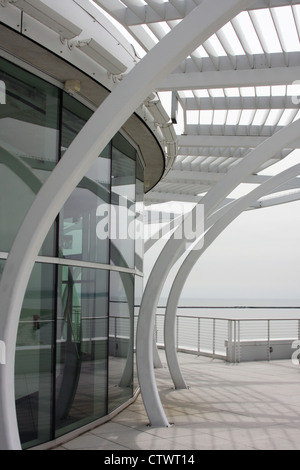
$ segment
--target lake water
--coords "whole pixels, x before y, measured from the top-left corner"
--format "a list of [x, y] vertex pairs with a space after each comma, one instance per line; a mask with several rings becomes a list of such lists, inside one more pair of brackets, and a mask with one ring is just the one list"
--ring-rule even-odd
[[[279, 319], [286, 318], [300, 318], [300, 300], [281, 300], [259, 299], [255, 300], [251, 299], [231, 299], [233, 300], [223, 299], [212, 300], [210, 299], [198, 301], [194, 299], [185, 299], [181, 300], [177, 311], [177, 315], [195, 316], [221, 318], [235, 319], [256, 318], [275, 318]], [[158, 313], [164, 313], [166, 302], [163, 300], [157, 310]]]

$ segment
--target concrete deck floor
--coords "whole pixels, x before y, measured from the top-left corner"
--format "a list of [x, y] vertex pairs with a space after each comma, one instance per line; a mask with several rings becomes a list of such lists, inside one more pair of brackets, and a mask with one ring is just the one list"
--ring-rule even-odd
[[127, 450], [167, 450], [171, 451], [202, 450], [300, 450], [300, 366], [293, 365], [291, 361], [256, 362], [236, 364], [231, 364], [221, 361], [184, 354], [179, 354], [179, 360], [190, 390], [174, 390], [172, 382], [162, 354], [164, 368], [155, 370], [161, 398], [168, 418], [174, 425], [169, 428], [150, 428], [140, 395], [132, 405], [109, 422], [58, 447], [57, 450], [103, 450], [108, 451]]

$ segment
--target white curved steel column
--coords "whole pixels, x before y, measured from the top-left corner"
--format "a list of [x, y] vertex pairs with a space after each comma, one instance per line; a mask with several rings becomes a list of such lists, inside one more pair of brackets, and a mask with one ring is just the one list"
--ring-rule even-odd
[[210, 227], [205, 234], [203, 246], [195, 247], [195, 250], [190, 252], [182, 264], [174, 280], [168, 299], [165, 317], [165, 342], [166, 354], [169, 370], [176, 389], [185, 389], [187, 386], [182, 374], [179, 364], [176, 349], [175, 328], [176, 330], [176, 314], [181, 293], [188, 278], [195, 264], [207, 249], [228, 225], [252, 204], [275, 189], [279, 187], [284, 183], [292, 179], [300, 173], [300, 164], [298, 164], [273, 177], [240, 199], [231, 203], [220, 211], [218, 219], [212, 226], [208, 221]]
[[[209, 217], [226, 196], [244, 180], [248, 176], [261, 166], [262, 163], [277, 153], [279, 149], [296, 140], [300, 131], [300, 121], [296, 121], [262, 143], [245, 158], [237, 165], [230, 170], [224, 177], [200, 202], [205, 208], [205, 219]], [[185, 239], [179, 240], [177, 229], [169, 242], [168, 241], [155, 264], [149, 277], [147, 285], [145, 289], [140, 311], [140, 317], [144, 320], [142, 324], [145, 331], [141, 332], [140, 337], [146, 341], [146, 328], [153, 330], [154, 319], [160, 295], [169, 272], [176, 260], [184, 253], [186, 240]], [[156, 385], [155, 389], [149, 388], [155, 384], [153, 367], [149, 358], [152, 356], [151, 352], [145, 350], [143, 357], [143, 384], [145, 388], [148, 416], [154, 416], [157, 421], [162, 425], [167, 422], [159, 396]], [[197, 208], [195, 207], [185, 220], [190, 222], [194, 218]], [[152, 378], [150, 382], [146, 379], [152, 374]], [[186, 225], [192, 227], [191, 222]], [[156, 394], [156, 400], [153, 398]]]
[[[146, 241], [144, 247], [145, 253], [158, 241], [162, 234], [164, 234], [166, 229], [163, 227], [155, 234], [147, 240]], [[153, 340], [153, 358], [154, 368], [156, 369], [163, 368], [163, 365], [160, 358], [157, 345], [156, 342], [155, 335], [154, 333]], [[178, 219], [174, 219], [176, 220], [174, 222], [177, 226], [182, 217], [178, 217]], [[172, 231], [171, 227], [170, 229], [170, 233]], [[171, 221], [169, 225], [170, 227], [171, 223]]]
[[[1, 313], [0, 318], [0, 339], [6, 345], [7, 363], [0, 367], [0, 448], [10, 450], [21, 449], [16, 416], [14, 389], [14, 361], [18, 323], [27, 284], [40, 248], [52, 224], [64, 203], [101, 152], [126, 121], [164, 78], [175, 69], [177, 65], [203, 42], [234, 16], [254, 2], [253, 0], [204, 0], [201, 4], [148, 53], [113, 91], [91, 118], [78, 135], [41, 189], [26, 216], [16, 237], [5, 265], [0, 284]], [[137, 349], [147, 349], [147, 343], [152, 345], [153, 326], [146, 334], [147, 342], [143, 344], [144, 333], [140, 334], [141, 343]], [[139, 370], [144, 369], [145, 356], [143, 352], [139, 356]], [[148, 384], [155, 378], [150, 373], [146, 378]], [[156, 394], [152, 398], [156, 403]]]

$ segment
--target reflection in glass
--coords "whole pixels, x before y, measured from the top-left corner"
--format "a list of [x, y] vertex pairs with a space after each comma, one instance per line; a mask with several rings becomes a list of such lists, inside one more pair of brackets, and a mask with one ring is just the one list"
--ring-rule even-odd
[[143, 168], [139, 158], [137, 158], [136, 183], [136, 206], [135, 210], [136, 222], [135, 232], [136, 230], [135, 243], [135, 268], [142, 273], [143, 271], [144, 244], [144, 168]]
[[[26, 293], [18, 333], [16, 356], [16, 408], [23, 448], [29, 448], [51, 440], [106, 415], [132, 397], [133, 389], [137, 384], [134, 369], [134, 305], [141, 294], [142, 278], [131, 274], [100, 269], [92, 269], [88, 263], [99, 263], [134, 269], [143, 272], [143, 169], [136, 150], [120, 131], [100, 155], [65, 204], [44, 242], [40, 255], [60, 258], [51, 265], [49, 258], [35, 265]], [[69, 146], [91, 116], [93, 112], [72, 97], [30, 73], [0, 58], [0, 79], [6, 83], [6, 104], [0, 105], [0, 252], [9, 253], [16, 234], [37, 193]], [[0, 260], [0, 279], [5, 265], [5, 260]], [[61, 266], [62, 258], [68, 259], [68, 265]]]
[[110, 231], [112, 243], [115, 246], [114, 255], [111, 259], [112, 263], [119, 266], [134, 268], [135, 232], [135, 196], [136, 162], [136, 151], [120, 133], [113, 139], [112, 158], [111, 215], [111, 229]]
[[137, 276], [136, 274], [135, 278], [134, 297], [134, 390], [138, 388], [139, 384], [138, 383], [137, 373], [136, 362], [136, 342], [135, 344], [136, 337], [138, 320], [143, 293], [144, 283], [143, 277]]
[[114, 410], [128, 399], [132, 397], [133, 389], [133, 320], [134, 298], [134, 275], [126, 273], [110, 272], [110, 296], [109, 333], [109, 387], [108, 391], [109, 397], [108, 408], [109, 412]]
[[4, 269], [5, 264], [5, 260], [0, 259], [0, 278], [1, 280], [2, 273]]
[[[97, 236], [97, 225], [99, 222], [99, 206], [105, 212], [109, 212], [110, 192], [110, 187], [111, 145], [108, 145], [90, 169], [69, 198], [61, 212], [60, 255], [65, 258], [72, 259], [103, 263], [108, 263], [109, 259], [108, 248], [109, 241], [107, 236], [102, 239]], [[68, 95], [64, 94], [63, 106], [62, 129], [62, 153], [68, 148], [72, 141], [90, 116], [93, 113], [81, 104], [77, 102]]]
[[50, 265], [36, 264], [32, 273], [24, 300], [18, 332], [15, 366], [15, 387], [17, 416], [21, 441], [24, 443], [24, 447], [30, 447], [47, 441], [52, 438], [51, 431], [52, 414], [53, 352], [54, 310], [55, 297], [54, 292], [55, 279], [54, 274], [54, 267]]
[[108, 275], [106, 271], [64, 266], [60, 268], [58, 280], [59, 291], [57, 335], [56, 380], [56, 409], [55, 413], [56, 425], [56, 437], [105, 415], [107, 407], [106, 399], [107, 389], [107, 329], [108, 297]]
[[[32, 203], [36, 194], [56, 164], [58, 156], [58, 142], [59, 136], [58, 127], [59, 93], [57, 88], [8, 62], [0, 58], [0, 80], [4, 80], [6, 87], [6, 104], [0, 105], [0, 213], [1, 217], [0, 234], [0, 251], [9, 251], [12, 243], [24, 217]], [[41, 252], [44, 255], [53, 256], [54, 244], [53, 227]]]

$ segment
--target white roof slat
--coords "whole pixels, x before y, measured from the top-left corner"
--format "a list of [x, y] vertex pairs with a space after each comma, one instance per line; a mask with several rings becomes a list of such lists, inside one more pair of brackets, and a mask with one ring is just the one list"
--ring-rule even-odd
[[292, 7], [292, 11], [293, 13], [294, 19], [296, 26], [299, 39], [300, 39], [300, 5], [297, 5]]
[[253, 56], [257, 54], [263, 54], [263, 50], [259, 39], [251, 19], [248, 12], [243, 12], [232, 20], [232, 24], [241, 43], [241, 44], [248, 56]]
[[217, 36], [222, 46], [226, 52], [230, 59], [233, 67], [235, 70], [237, 63], [236, 57], [246, 55], [245, 49], [243, 47], [235, 31], [231, 22], [229, 22], [221, 29], [217, 32]]
[[118, 0], [92, 0], [118, 21], [120, 21], [120, 23], [125, 24], [125, 17], [127, 9], [124, 4], [123, 4]]
[[289, 5], [284, 7], [277, 8], [275, 9], [271, 9], [271, 12], [273, 19], [282, 48], [285, 53], [290, 52], [296, 51], [300, 51], [300, 44], [299, 37], [292, 8]]
[[300, 4], [300, 0], [286, 0], [288, 1], [282, 0], [257, 0], [257, 2], [256, 2], [249, 7], [248, 10], [255, 10], [269, 8], [276, 8], [281, 6], [285, 6], [288, 2], [289, 5], [296, 5]]
[[[176, 21], [182, 19], [200, 3], [200, 0], [169, 0], [165, 2], [158, 0], [149, 0], [144, 2], [139, 0], [135, 3], [130, 0], [119, 1], [113, 0], [94, 0], [100, 4], [105, 5], [110, 9], [112, 14], [117, 16], [121, 19], [123, 24], [130, 26], [159, 21]], [[285, 0], [258, 0], [255, 4], [249, 7], [248, 10], [255, 10], [278, 7], [286, 5]], [[128, 11], [126, 14], [126, 21], [122, 9], [122, 3], [129, 7]], [[300, 4], [299, 0], [290, 0], [289, 4], [296, 5]]]
[[[292, 90], [291, 85], [300, 75], [300, 0], [257, 0], [251, 7], [234, 18], [183, 60], [173, 73], [160, 84], [156, 91], [172, 91], [177, 94], [184, 116], [184, 135], [177, 134], [178, 154], [171, 169], [153, 192], [147, 196], [148, 201], [162, 202], [175, 200], [186, 201], [206, 191], [254, 148], [287, 124], [300, 117], [298, 100], [293, 100], [294, 95], [300, 96], [300, 90]], [[123, 24], [144, 49], [148, 51], [194, 8], [202, 2], [199, 0], [118, 0], [119, 6], [112, 0], [110, 5], [114, 15], [122, 19]], [[260, 168], [265, 169], [287, 155], [293, 149], [285, 149]], [[300, 147], [300, 140], [292, 145], [295, 149]], [[107, 4], [111, 0], [98, 0]], [[212, 175], [206, 179], [204, 175]]]
[[265, 53], [270, 54], [278, 52], [281, 53], [283, 52], [273, 19], [271, 13], [269, 9], [265, 9], [263, 10], [251, 11], [250, 14], [252, 21], [260, 41], [263, 49]]

